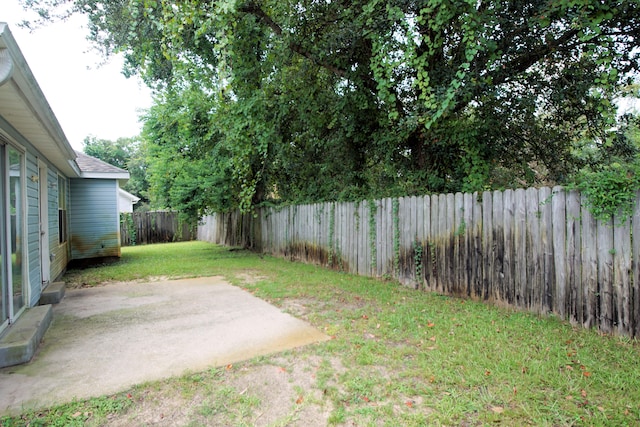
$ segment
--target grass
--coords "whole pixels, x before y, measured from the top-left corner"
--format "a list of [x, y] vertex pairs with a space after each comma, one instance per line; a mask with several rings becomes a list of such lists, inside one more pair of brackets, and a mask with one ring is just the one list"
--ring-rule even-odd
[[[65, 425], [74, 423], [100, 425], [113, 416], [129, 417], [142, 402], [137, 396], [144, 395], [146, 399], [162, 399], [164, 395], [178, 394], [194, 405], [184, 424], [252, 425], [252, 414], [265, 404], [265, 398], [236, 390], [232, 382], [263, 365], [288, 363], [294, 368], [318, 359], [314, 384], [307, 389], [297, 386], [294, 395], [306, 396], [308, 406], [315, 405], [329, 412], [322, 425], [455, 425], [618, 426], [640, 425], [640, 346], [636, 341], [577, 328], [551, 317], [542, 317], [435, 294], [409, 290], [394, 282], [359, 277], [322, 268], [198, 242], [123, 248], [122, 261], [111, 265], [69, 272], [65, 278], [71, 286], [90, 286], [111, 281], [144, 280], [155, 276], [176, 277], [218, 275], [297, 315], [333, 337], [330, 341], [278, 355], [251, 360], [231, 370], [217, 369], [136, 387], [119, 394], [0, 419], [2, 425]], [[302, 415], [294, 411], [274, 425], [288, 425]]]
[[233, 272], [249, 267], [253, 263], [254, 255], [238, 250], [223, 249], [203, 242], [179, 242], [179, 243], [124, 247], [121, 259], [114, 263], [104, 264], [84, 269], [69, 270], [63, 278], [69, 288], [89, 287], [111, 282], [147, 280], [154, 277], [181, 278], [198, 277], [216, 275], [233, 275]]

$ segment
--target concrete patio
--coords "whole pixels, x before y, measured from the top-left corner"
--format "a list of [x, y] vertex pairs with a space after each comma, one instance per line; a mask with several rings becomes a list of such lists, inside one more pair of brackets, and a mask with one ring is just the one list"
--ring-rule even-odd
[[277, 308], [241, 289], [227, 284], [219, 276], [138, 284], [117, 284], [87, 289], [67, 290], [65, 298], [53, 308], [53, 321], [33, 359], [27, 364], [0, 369], [0, 415], [15, 413], [25, 409], [35, 409], [85, 398], [118, 392], [136, 384], [228, 364], [325, 340], [329, 337], [302, 321], [282, 312]]

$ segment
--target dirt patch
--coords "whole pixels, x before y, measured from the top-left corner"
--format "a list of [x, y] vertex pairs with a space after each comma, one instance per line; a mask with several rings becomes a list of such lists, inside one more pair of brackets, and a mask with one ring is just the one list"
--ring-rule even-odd
[[294, 352], [290, 354], [234, 366], [229, 366], [177, 379], [172, 382], [139, 387], [130, 393], [133, 404], [128, 412], [109, 417], [108, 426], [146, 425], [165, 426], [200, 425], [241, 425], [264, 426], [278, 425], [297, 426], [326, 426], [334, 405], [325, 395], [327, 382], [321, 370], [329, 370], [334, 373], [344, 369], [339, 361], [328, 361], [316, 356]]
[[126, 285], [132, 285], [146, 283], [153, 283], [184, 278], [188, 278], [185, 276], [178, 276], [174, 277], [164, 276], [153, 276], [127, 281], [109, 281], [98, 283], [85, 283], [81, 282], [79, 283], [72, 280], [66, 282], [66, 288], [71, 289], [82, 289], [100, 287], [125, 284]]
[[245, 271], [247, 272], [237, 274], [234, 276], [238, 279], [244, 284], [249, 285], [253, 285], [257, 283], [266, 279], [266, 276], [261, 276], [256, 273], [249, 271]]
[[281, 301], [278, 305], [283, 311], [288, 313], [294, 316], [302, 319], [307, 320], [309, 313], [312, 311], [318, 312], [319, 309], [317, 300], [311, 299], [298, 298], [296, 299], [292, 298], [288, 298]]

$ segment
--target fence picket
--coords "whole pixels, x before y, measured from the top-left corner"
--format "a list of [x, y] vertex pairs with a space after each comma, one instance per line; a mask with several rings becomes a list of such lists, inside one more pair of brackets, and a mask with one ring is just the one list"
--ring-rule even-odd
[[613, 296], [612, 300], [615, 311], [614, 320], [618, 334], [623, 335], [630, 330], [631, 316], [630, 280], [629, 273], [631, 270], [631, 232], [630, 225], [631, 221], [626, 219], [619, 219], [616, 226], [613, 229], [614, 234], [613, 263]]
[[510, 304], [514, 304], [514, 295], [515, 291], [514, 280], [515, 261], [514, 250], [514, 238], [513, 234], [514, 222], [514, 192], [511, 190], [506, 190], [503, 195], [503, 272], [503, 292], [502, 299]]
[[431, 237], [431, 196], [424, 196], [422, 199], [422, 207], [424, 214], [424, 233], [421, 240], [423, 245], [423, 276], [422, 285], [424, 289], [432, 290], [432, 278], [431, 271], [432, 273], [431, 243], [430, 245]]
[[474, 258], [474, 240], [475, 226], [473, 212], [473, 194], [469, 193], [465, 193], [463, 196], [463, 209], [464, 239], [463, 266], [465, 271], [464, 278], [464, 282], [460, 285], [464, 287], [465, 293], [468, 297], [472, 295], [472, 287], [475, 280], [475, 271], [473, 262]]
[[439, 216], [440, 206], [439, 208], [440, 199], [438, 195], [430, 195], [431, 205], [431, 230], [430, 239], [431, 257], [432, 285], [430, 289], [437, 292], [441, 287], [440, 283], [440, 270], [442, 267], [439, 263], [439, 247], [438, 243], [439, 237]]
[[527, 307], [527, 288], [528, 284], [527, 265], [527, 223], [526, 214], [527, 210], [526, 201], [526, 193], [524, 189], [519, 189], [515, 191], [514, 233], [514, 248], [515, 252], [514, 275], [515, 284], [514, 288], [515, 298], [515, 303], [517, 307]]
[[566, 232], [566, 241], [567, 245], [566, 260], [566, 272], [567, 282], [566, 286], [569, 302], [568, 301], [569, 319], [573, 322], [582, 322], [583, 316], [583, 298], [580, 251], [581, 245], [580, 200], [580, 196], [578, 192], [573, 190], [568, 192], [566, 200], [566, 219], [567, 223]]
[[560, 187], [554, 187], [552, 194], [552, 213], [553, 217], [552, 221], [553, 251], [553, 264], [555, 272], [555, 285], [552, 290], [553, 306], [554, 310], [563, 318], [565, 318], [568, 306], [566, 292], [566, 258], [567, 252], [566, 243], [567, 237], [566, 228], [567, 224], [566, 211], [566, 196], [564, 190]]
[[447, 252], [449, 245], [449, 228], [451, 224], [451, 220], [447, 221], [448, 217], [447, 194], [441, 194], [438, 199], [438, 242], [438, 263], [440, 267], [439, 283], [441, 292], [448, 292], [450, 280], [449, 271], [450, 258]]
[[542, 265], [543, 279], [541, 301], [541, 308], [543, 313], [551, 312], [553, 305], [553, 290], [555, 279], [554, 275], [553, 256], [552, 215], [552, 205], [551, 200], [552, 196], [551, 189], [547, 187], [539, 188], [540, 229], [541, 235]]
[[582, 195], [581, 211], [582, 223], [582, 235], [581, 246], [583, 259], [582, 262], [583, 296], [584, 300], [583, 317], [582, 322], [586, 328], [597, 326], [597, 288], [598, 280], [597, 241], [596, 234], [597, 224], [587, 207], [586, 195]]
[[611, 220], [607, 221], [599, 220], [597, 224], [597, 244], [598, 250], [597, 257], [598, 270], [597, 279], [599, 287], [598, 294], [600, 301], [597, 305], [600, 309], [598, 318], [600, 328], [603, 332], [608, 333], [612, 331], [613, 319], [613, 308], [612, 304], [613, 296], [612, 286], [613, 274], [613, 229]]
[[491, 283], [493, 278], [493, 225], [492, 220], [493, 208], [491, 192], [483, 192], [482, 199], [482, 211], [483, 215], [482, 220], [483, 224], [482, 235], [482, 248], [483, 270], [483, 275], [482, 298], [486, 301], [490, 296]]
[[491, 283], [493, 287], [492, 298], [498, 301], [504, 300], [504, 273], [503, 269], [504, 255], [504, 202], [503, 197], [504, 193], [499, 191], [493, 191], [493, 214], [492, 218], [493, 226], [493, 242], [492, 261], [493, 267]]
[[541, 242], [539, 239], [539, 221], [540, 215], [538, 193], [537, 189], [530, 188], [526, 190], [526, 197], [527, 211], [526, 216], [527, 224], [527, 240], [526, 242], [528, 251], [527, 272], [528, 279], [527, 287], [526, 308], [539, 313], [541, 305], [541, 300], [540, 296], [543, 288], [541, 265]]
[[473, 220], [474, 224], [473, 233], [473, 259], [474, 279], [472, 295], [476, 298], [482, 298], [483, 280], [483, 265], [482, 261], [483, 253], [482, 241], [483, 229], [482, 202], [480, 201], [481, 193], [475, 192], [472, 197], [473, 211]]
[[631, 336], [640, 337], [640, 250], [640, 192], [637, 191], [635, 207], [632, 217], [632, 252], [633, 256], [632, 265], [632, 272], [631, 283], [633, 287], [630, 292], [631, 305], [631, 315], [630, 313], [631, 322], [630, 326]]

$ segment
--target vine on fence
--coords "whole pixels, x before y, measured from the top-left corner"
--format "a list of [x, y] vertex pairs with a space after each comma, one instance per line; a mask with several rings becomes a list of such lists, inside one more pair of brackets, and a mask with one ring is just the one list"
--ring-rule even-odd
[[376, 242], [377, 238], [376, 231], [376, 220], [377, 206], [373, 200], [368, 200], [369, 214], [369, 241], [371, 256], [371, 263], [372, 271], [377, 270], [377, 246]]
[[334, 252], [335, 228], [335, 203], [331, 203], [331, 208], [329, 214], [329, 247], [328, 262], [329, 266], [333, 266], [334, 257], [335, 253]]
[[137, 231], [133, 219], [133, 214], [129, 213], [121, 213], [120, 223], [125, 226], [124, 227], [127, 233], [129, 240], [129, 246], [136, 246], [137, 235]]
[[576, 187], [586, 195], [589, 210], [596, 219], [605, 221], [610, 220], [615, 214], [620, 214], [623, 219], [632, 215], [636, 199], [636, 192], [640, 185], [640, 164], [624, 164], [615, 163], [596, 172], [584, 172], [579, 175]]
[[424, 249], [423, 244], [416, 238], [414, 245], [414, 256], [415, 266], [416, 280], [418, 284], [422, 284], [423, 263], [423, 259]]
[[394, 254], [393, 261], [393, 269], [397, 278], [399, 276], [400, 242], [399, 215], [399, 199], [395, 197], [392, 201], [392, 207], [393, 229], [393, 250]]
[[[455, 232], [454, 233], [454, 237], [460, 237], [465, 235], [467, 225], [465, 220], [466, 219], [462, 218]], [[461, 213], [464, 213], [464, 208], [461, 208]]]

